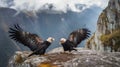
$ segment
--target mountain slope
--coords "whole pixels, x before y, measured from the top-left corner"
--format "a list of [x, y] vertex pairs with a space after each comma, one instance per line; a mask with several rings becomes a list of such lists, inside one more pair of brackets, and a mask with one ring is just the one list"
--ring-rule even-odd
[[103, 11], [99, 17], [98, 21], [97, 22], [97, 29], [96, 31], [88, 41], [86, 47], [90, 49], [101, 51], [120, 51], [120, 34], [119, 36], [120, 32], [120, 0], [110, 0], [108, 6]]

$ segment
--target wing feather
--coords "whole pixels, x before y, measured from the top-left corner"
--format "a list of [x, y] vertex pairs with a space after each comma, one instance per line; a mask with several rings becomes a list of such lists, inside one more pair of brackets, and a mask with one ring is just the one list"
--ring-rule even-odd
[[30, 33], [25, 31], [17, 24], [16, 25], [15, 24], [13, 28], [10, 27], [8, 33], [9, 31], [10, 36], [9, 34], [9, 37], [17, 42], [21, 43], [25, 46], [29, 47], [32, 51], [36, 50], [38, 47], [39, 46], [43, 43], [43, 41], [38, 35]]
[[90, 36], [90, 31], [88, 29], [84, 28], [80, 29], [78, 29], [78, 30], [71, 32], [68, 38], [68, 40], [69, 40], [74, 43], [74, 46], [77, 47], [77, 45], [81, 43], [81, 41], [85, 40], [86, 39]]

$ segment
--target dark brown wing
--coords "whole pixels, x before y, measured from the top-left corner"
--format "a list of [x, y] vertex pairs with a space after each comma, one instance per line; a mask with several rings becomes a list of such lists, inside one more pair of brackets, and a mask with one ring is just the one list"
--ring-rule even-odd
[[77, 45], [81, 43], [81, 41], [82, 41], [89, 37], [90, 33], [90, 31], [88, 29], [84, 28], [74, 31], [71, 33], [70, 34], [68, 38], [68, 40], [69, 40], [74, 43], [74, 46], [77, 47]]
[[13, 28], [10, 27], [9, 29], [11, 29], [9, 31], [10, 35], [9, 35], [11, 39], [12, 39], [18, 42], [23, 44], [23, 45], [28, 47], [33, 51], [37, 49], [39, 45], [40, 46], [43, 42], [43, 41], [38, 35], [29, 33], [30, 32], [26, 32], [17, 24], [16, 26], [15, 24]]

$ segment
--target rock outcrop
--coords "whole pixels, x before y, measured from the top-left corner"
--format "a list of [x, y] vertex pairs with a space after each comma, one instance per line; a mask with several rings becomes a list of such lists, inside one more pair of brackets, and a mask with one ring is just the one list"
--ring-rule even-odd
[[[55, 49], [54, 49], [46, 54], [41, 56], [37, 55], [36, 55], [30, 57], [26, 57], [32, 52], [25, 51], [21, 52], [22, 51], [17, 51], [14, 56], [10, 59], [8, 67], [120, 67], [120, 53], [118, 52], [110, 53], [112, 52], [104, 52], [102, 53], [94, 51], [81, 48], [77, 49], [77, 51], [72, 51], [71, 53], [67, 52], [65, 53], [61, 52], [62, 48], [57, 48]], [[60, 50], [59, 52], [55, 52], [59, 50]]]
[[106, 7], [100, 15], [97, 22], [97, 28], [96, 32], [92, 35], [90, 39], [88, 39], [86, 47], [93, 50], [102, 51], [112, 51], [110, 52], [115, 51], [120, 51], [120, 0], [110, 0], [107, 7]]

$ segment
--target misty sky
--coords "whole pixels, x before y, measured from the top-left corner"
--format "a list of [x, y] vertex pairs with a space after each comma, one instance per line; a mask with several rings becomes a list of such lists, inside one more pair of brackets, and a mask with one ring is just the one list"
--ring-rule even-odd
[[0, 6], [3, 7], [9, 7], [15, 9], [19, 11], [28, 11], [39, 12], [54, 13], [67, 13], [67, 11], [79, 12], [79, 13], [83, 11], [88, 8], [92, 8], [90, 7], [95, 6], [102, 8], [102, 9], [106, 7], [108, 2], [108, 0], [0, 0]]

